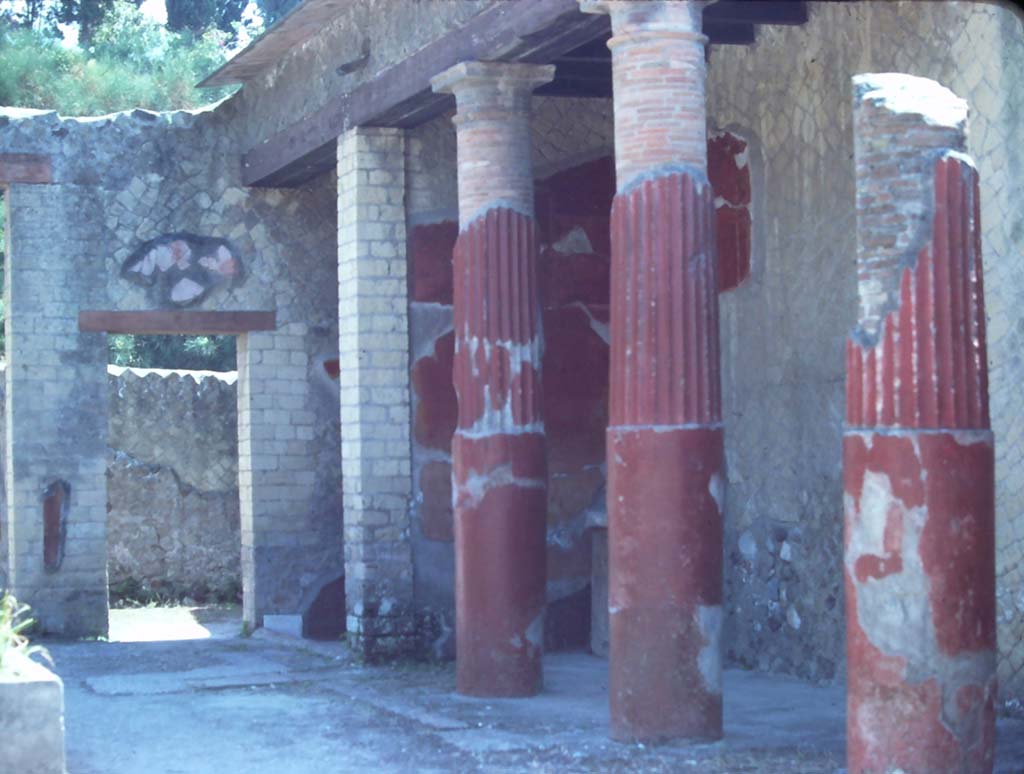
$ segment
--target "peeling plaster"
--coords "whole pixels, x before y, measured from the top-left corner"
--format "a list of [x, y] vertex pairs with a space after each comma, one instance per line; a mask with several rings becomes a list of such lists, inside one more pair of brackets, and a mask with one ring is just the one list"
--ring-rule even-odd
[[541, 479], [534, 479], [518, 477], [513, 474], [511, 464], [504, 464], [484, 474], [474, 473], [468, 477], [465, 481], [453, 488], [453, 507], [461, 501], [461, 507], [470, 508], [478, 506], [490, 491], [501, 487], [510, 486], [528, 489], [546, 489], [546, 481]]
[[695, 614], [695, 618], [702, 638], [705, 644], [698, 653], [697, 664], [704, 686], [708, 693], [718, 695], [722, 694], [722, 675], [721, 652], [722, 608], [719, 604], [714, 606], [698, 606]]
[[[847, 573], [856, 590], [856, 613], [859, 626], [872, 645], [887, 657], [905, 660], [904, 680], [915, 685], [934, 679], [941, 689], [942, 701], [941, 723], [959, 740], [971, 737], [972, 718], [960, 709], [957, 699], [962, 687], [977, 686], [987, 693], [994, 672], [996, 654], [992, 651], [966, 653], [952, 657], [945, 655], [938, 646], [929, 594], [930, 579], [923, 566], [919, 548], [928, 513], [925, 506], [909, 507], [894, 494], [890, 476], [869, 469], [865, 473], [859, 508], [850, 495], [846, 495], [847, 512], [857, 514], [850, 522], [846, 560]], [[900, 570], [859, 581], [856, 569], [857, 560], [865, 556], [875, 556], [902, 560], [887, 564]], [[901, 535], [898, 556], [891, 556], [885, 546], [887, 526], [898, 519]], [[874, 717], [858, 718], [863, 738], [869, 738]], [[869, 711], [871, 705], [865, 704], [862, 709]]]

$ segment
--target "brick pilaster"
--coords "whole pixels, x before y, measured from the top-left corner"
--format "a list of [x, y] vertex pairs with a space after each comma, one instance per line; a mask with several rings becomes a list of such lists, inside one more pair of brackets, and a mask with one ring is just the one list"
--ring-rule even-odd
[[344, 487], [347, 624], [351, 644], [369, 661], [405, 653], [414, 646], [413, 573], [408, 511], [411, 494], [408, 309], [406, 275], [404, 189], [404, 131], [396, 129], [355, 128], [338, 139], [338, 223], [339, 335], [342, 459]]

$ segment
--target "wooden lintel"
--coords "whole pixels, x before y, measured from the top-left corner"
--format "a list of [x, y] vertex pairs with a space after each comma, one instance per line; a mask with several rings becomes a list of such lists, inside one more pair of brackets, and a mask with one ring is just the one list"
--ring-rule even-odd
[[703, 17], [705, 29], [710, 22], [732, 22], [746, 24], [794, 25], [802, 25], [808, 21], [808, 14], [806, 4], [803, 0], [720, 0], [704, 8]]
[[21, 183], [38, 184], [48, 184], [53, 182], [53, 170], [51, 156], [44, 154], [16, 153], [0, 153], [0, 184], [17, 184]]
[[[453, 65], [468, 60], [515, 61], [562, 64], [558, 58], [570, 55], [563, 68], [563, 75], [536, 93], [563, 96], [610, 96], [610, 77], [605, 75], [608, 66], [585, 73], [591, 59], [607, 59], [606, 42], [611, 32], [607, 15], [580, 13], [576, 0], [521, 0], [495, 3], [465, 23], [381, 73], [348, 94], [338, 96], [321, 109], [305, 117], [242, 155], [242, 175], [245, 186], [294, 187], [333, 167], [337, 137], [353, 126], [413, 127], [452, 108], [451, 96], [432, 93], [429, 79]], [[720, 0], [704, 8], [704, 29], [712, 44], [753, 44], [756, 24], [801, 24], [807, 21], [807, 8], [804, 0]]]
[[153, 335], [160, 334], [187, 335], [221, 335], [240, 334], [257, 331], [271, 331], [276, 329], [276, 311], [235, 311], [160, 310], [156, 311], [79, 311], [79, 330], [85, 332], [103, 332], [117, 334]]
[[712, 45], [748, 45], [754, 43], [756, 38], [755, 25], [749, 24], [714, 22], [708, 22], [704, 24], [703, 30], [708, 37], [709, 41]]

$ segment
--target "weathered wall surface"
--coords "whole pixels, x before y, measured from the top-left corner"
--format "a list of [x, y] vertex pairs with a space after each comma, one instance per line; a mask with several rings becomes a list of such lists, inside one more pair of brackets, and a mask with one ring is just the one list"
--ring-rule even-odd
[[731, 661], [818, 679], [839, 675], [843, 666], [840, 435], [844, 403], [843, 341], [855, 319], [856, 298], [851, 78], [855, 73], [897, 71], [933, 78], [970, 102], [969, 149], [980, 171], [993, 424], [997, 457], [997, 517], [1000, 680], [1005, 697], [1024, 695], [1024, 418], [1017, 385], [1024, 376], [1024, 282], [1024, 217], [1020, 144], [1024, 35], [1020, 18], [994, 3], [812, 3], [810, 23], [798, 28], [764, 27], [753, 47], [720, 47], [711, 54], [708, 89], [710, 116], [719, 127], [736, 126], [755, 141], [754, 150], [763, 161], [763, 176], [755, 165], [754, 254], [750, 281], [721, 297], [729, 481], [726, 550], [728, 616], [726, 646]]
[[[347, 93], [459, 25], [492, 4], [496, 0], [448, 0], [425, 2], [418, 0], [367, 0], [363, 2], [341, 4], [337, 18], [261, 77], [252, 81], [235, 97], [239, 111], [244, 117], [244, 148], [248, 149]], [[365, 50], [368, 56], [364, 64], [350, 73], [338, 68], [361, 58]]]
[[[338, 384], [324, 372], [323, 362], [337, 354], [336, 213], [334, 175], [327, 174], [298, 190], [247, 189], [241, 186], [234, 107], [228, 103], [217, 110], [160, 114], [137, 111], [92, 119], [60, 119], [56, 114], [7, 110], [0, 117], [0, 152], [49, 154], [53, 161], [53, 183], [12, 185], [8, 192], [10, 250], [7, 256], [7, 449], [16, 451], [6, 471], [11, 544], [12, 583], [35, 608], [46, 627], [69, 633], [102, 633], [107, 623], [105, 558], [107, 401], [105, 336], [77, 331], [79, 310], [151, 310], [191, 306], [206, 310], [276, 310], [277, 330], [240, 335], [238, 407], [243, 574], [247, 579], [247, 619], [255, 623], [265, 613], [297, 614], [311, 603], [319, 588], [342, 573]], [[71, 484], [65, 563], [58, 572], [45, 574], [41, 565], [40, 493], [56, 478]]]
[[[107, 367], [109, 427], [106, 479], [108, 513], [106, 538], [109, 582], [114, 592], [137, 590], [142, 586], [165, 595], [234, 598], [241, 590], [236, 374]], [[0, 389], [0, 405], [5, 399]]]
[[234, 598], [241, 590], [236, 373], [175, 372], [109, 367], [110, 455], [107, 469], [108, 515], [107, 536], [109, 582], [113, 590], [131, 590], [142, 584], [156, 592], [177, 596]]

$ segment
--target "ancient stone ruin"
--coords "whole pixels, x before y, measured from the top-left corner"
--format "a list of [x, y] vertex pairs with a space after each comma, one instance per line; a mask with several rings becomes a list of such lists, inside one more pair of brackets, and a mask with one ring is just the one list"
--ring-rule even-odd
[[[245, 621], [300, 629], [330, 619], [362, 659], [456, 658], [456, 689], [474, 696], [530, 696], [542, 690], [545, 651], [586, 647], [609, 658], [611, 737], [622, 740], [720, 739], [723, 664], [848, 684], [850, 771], [985, 771], [992, 766], [994, 712], [1024, 701], [1024, 412], [1016, 388], [1024, 374], [1020, 118], [1024, 32], [1012, 8], [987, 3], [494, 0], [309, 0], [204, 82], [243, 88], [208, 110], [70, 119], [45, 111], [0, 112], [0, 179], [8, 210], [5, 396], [0, 574], [53, 633], [102, 635], [108, 627], [108, 509], [120, 480], [141, 470], [109, 449], [139, 376], [107, 374], [106, 333], [224, 333], [238, 336], [236, 410], [215, 420], [237, 430], [237, 546]], [[213, 489], [228, 493], [226, 468], [193, 464]], [[158, 443], [143, 464], [178, 471]], [[344, 591], [344, 616], [322, 601]]]

